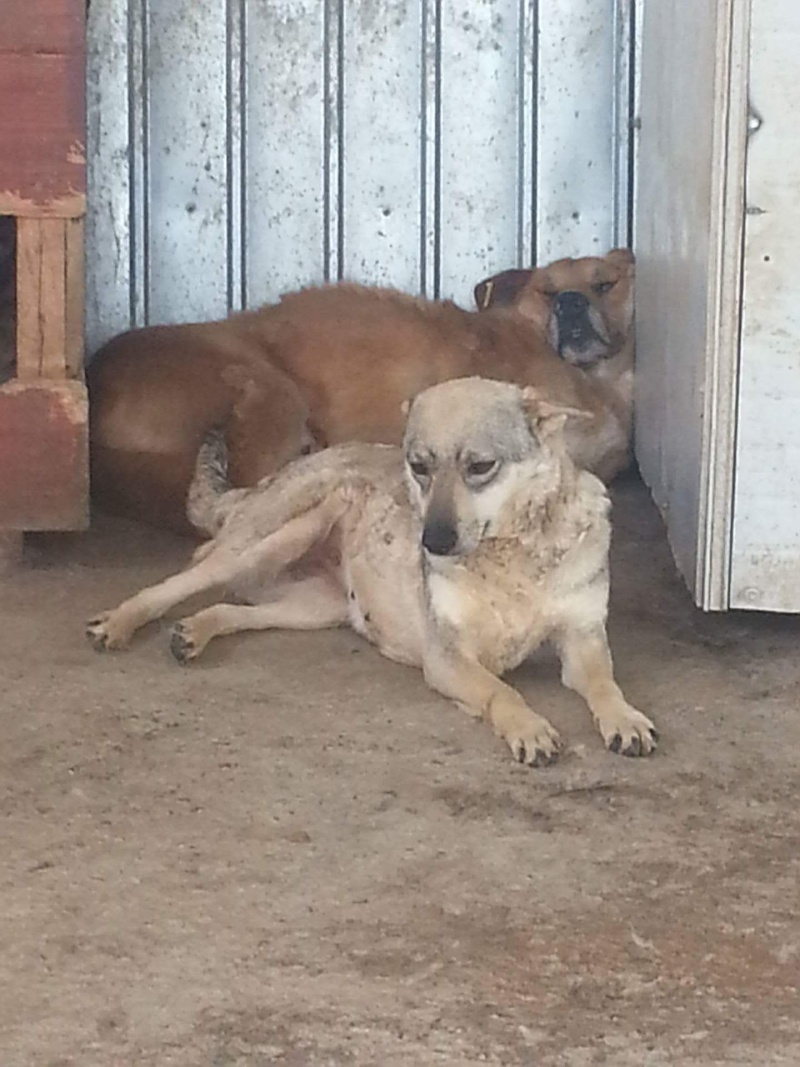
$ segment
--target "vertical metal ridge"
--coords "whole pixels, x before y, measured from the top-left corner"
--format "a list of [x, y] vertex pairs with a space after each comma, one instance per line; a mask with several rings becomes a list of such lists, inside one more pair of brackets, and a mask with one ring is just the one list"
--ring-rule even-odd
[[420, 209], [418, 237], [419, 241], [419, 288], [422, 295], [428, 295], [428, 280], [430, 269], [428, 249], [429, 245], [428, 238], [428, 193], [429, 183], [428, 168], [429, 162], [428, 129], [429, 122], [428, 115], [429, 97], [428, 76], [429, 60], [428, 32], [429, 18], [427, 0], [420, 0], [420, 86], [420, 143], [419, 154]]
[[538, 0], [519, 0], [518, 25], [517, 81], [518, 85], [517, 142], [517, 194], [516, 261], [518, 267], [527, 267], [535, 264], [536, 250], [536, 137]]
[[344, 268], [345, 216], [345, 52], [344, 44], [345, 38], [345, 0], [339, 0], [338, 21], [337, 80], [337, 97], [336, 102], [338, 126], [338, 153], [337, 194], [338, 202], [336, 239], [337, 247], [337, 280], [342, 280]]
[[634, 6], [630, 0], [615, 0], [612, 11], [612, 118], [611, 122], [613, 139], [612, 156], [612, 238], [615, 246], [629, 245], [631, 241], [632, 151], [633, 94], [634, 84], [633, 42]]
[[438, 299], [441, 294], [442, 230], [441, 205], [442, 185], [442, 0], [435, 0], [435, 78], [434, 125], [435, 148], [434, 157], [434, 202], [433, 207], [434, 229], [434, 250], [433, 297]]
[[246, 261], [246, 144], [247, 140], [246, 113], [247, 0], [226, 0], [226, 124], [227, 206], [227, 306], [229, 312], [242, 309], [248, 305], [248, 295]]
[[438, 298], [441, 287], [441, 131], [442, 19], [441, 0], [421, 0], [421, 57], [420, 112], [421, 118], [420, 141], [420, 291], [426, 296]]
[[641, 80], [641, 65], [643, 33], [644, 0], [631, 0], [630, 34], [629, 129], [628, 177], [629, 196], [627, 224], [628, 230], [628, 242], [631, 248], [635, 247], [636, 224], [636, 207], [640, 134]]
[[149, 38], [149, 0], [129, 0], [128, 15], [128, 130], [130, 161], [129, 201], [130, 225], [130, 322], [132, 326], [146, 325], [149, 320], [150, 179], [149, 170], [149, 89], [148, 66]]
[[323, 175], [323, 272], [326, 281], [341, 280], [343, 273], [344, 243], [344, 41], [344, 0], [325, 0], [323, 35], [323, 82], [324, 86], [323, 115], [323, 136], [324, 146]]

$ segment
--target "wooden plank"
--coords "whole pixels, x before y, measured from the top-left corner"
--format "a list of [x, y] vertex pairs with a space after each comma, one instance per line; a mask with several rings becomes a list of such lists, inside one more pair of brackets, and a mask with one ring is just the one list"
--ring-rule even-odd
[[0, 387], [0, 454], [4, 458], [0, 468], [0, 530], [57, 530], [84, 529], [88, 524], [88, 404], [86, 389], [81, 382], [41, 383], [26, 383], [14, 382]]
[[16, 368], [16, 311], [15, 264], [16, 222], [13, 218], [0, 216], [0, 384], [14, 376]]
[[15, 569], [22, 562], [24, 543], [24, 536], [22, 532], [11, 530], [0, 530], [0, 578]]
[[0, 106], [0, 214], [26, 216], [77, 217], [85, 212], [85, 94], [84, 64], [82, 55], [0, 53], [0, 101], [13, 101], [13, 106]]
[[84, 358], [84, 304], [85, 292], [84, 269], [84, 219], [71, 219], [66, 221], [65, 329], [65, 359], [67, 376], [71, 378], [79, 377], [82, 373]]
[[40, 228], [42, 223], [37, 219], [19, 219], [17, 225], [17, 256], [16, 260], [17, 302], [17, 377], [22, 380], [39, 378], [40, 373], [41, 345], [41, 324], [39, 318], [41, 279], [39, 267], [41, 255]]
[[85, 0], [2, 0], [0, 7], [0, 52], [77, 53], [82, 52], [84, 47], [84, 20]]
[[61, 379], [66, 376], [66, 224], [63, 220], [46, 220], [40, 221], [41, 259], [40, 263], [39, 318], [41, 329], [41, 344], [40, 377]]
[[19, 219], [17, 229], [17, 377], [22, 381], [42, 378], [59, 379], [66, 377], [66, 333], [67, 315], [66, 292], [67, 266], [67, 221], [58, 219], [35, 219]]

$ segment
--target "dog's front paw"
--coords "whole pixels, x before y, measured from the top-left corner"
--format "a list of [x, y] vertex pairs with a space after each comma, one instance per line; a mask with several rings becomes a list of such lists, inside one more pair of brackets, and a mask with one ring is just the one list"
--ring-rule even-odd
[[598, 727], [608, 750], [615, 753], [630, 757], [646, 756], [655, 751], [660, 737], [652, 721], [636, 709], [627, 704], [622, 704], [598, 719]]
[[173, 626], [170, 639], [170, 650], [176, 661], [182, 665], [186, 665], [196, 659], [202, 651], [203, 646], [196, 641], [188, 620], [180, 620]]
[[558, 758], [561, 747], [561, 741], [558, 732], [546, 719], [531, 712], [525, 716], [519, 715], [514, 717], [514, 721], [504, 729], [503, 735], [514, 757], [518, 762], [537, 768], [553, 764]]
[[119, 625], [114, 612], [106, 612], [87, 622], [85, 631], [87, 638], [97, 652], [124, 649], [128, 645], [131, 635], [127, 629]]

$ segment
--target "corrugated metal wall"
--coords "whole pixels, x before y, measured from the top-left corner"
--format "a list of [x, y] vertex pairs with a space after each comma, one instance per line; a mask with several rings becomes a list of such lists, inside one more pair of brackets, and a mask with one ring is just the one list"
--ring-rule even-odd
[[629, 0], [92, 0], [90, 11], [89, 107], [88, 338], [90, 348], [129, 324], [212, 318], [273, 299], [284, 290], [325, 279], [350, 278], [471, 302], [472, 285], [489, 272], [568, 254], [589, 254], [628, 238]]

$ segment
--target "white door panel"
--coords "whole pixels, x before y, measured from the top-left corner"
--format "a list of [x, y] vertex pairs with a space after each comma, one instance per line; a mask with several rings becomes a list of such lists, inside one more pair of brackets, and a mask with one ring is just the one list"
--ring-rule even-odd
[[756, 0], [752, 10], [750, 75], [751, 131], [748, 147], [746, 186], [747, 215], [744, 251], [744, 279], [732, 561], [731, 606], [800, 613], [800, 272], [798, 265], [800, 245], [800, 5], [796, 0]]

